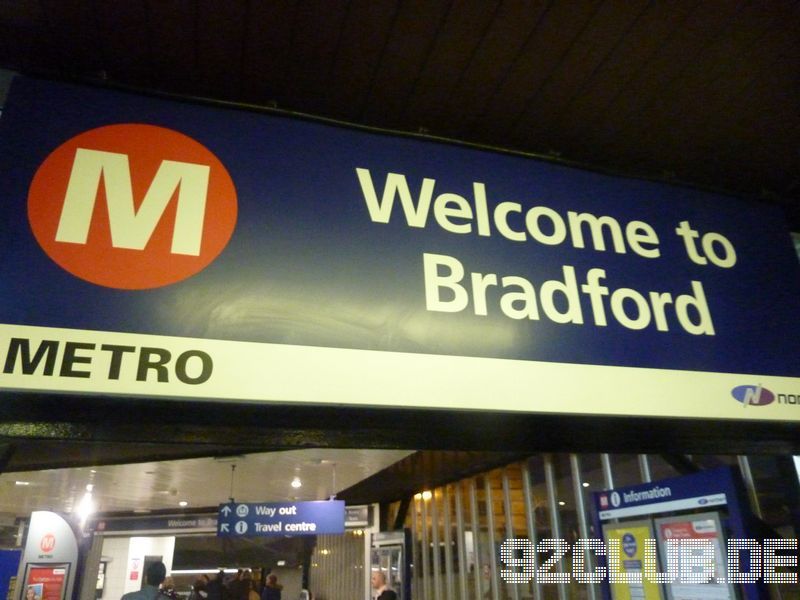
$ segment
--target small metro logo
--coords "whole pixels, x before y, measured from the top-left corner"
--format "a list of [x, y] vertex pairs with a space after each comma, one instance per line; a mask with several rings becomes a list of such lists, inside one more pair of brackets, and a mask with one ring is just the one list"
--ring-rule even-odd
[[201, 271], [221, 253], [232, 235], [237, 219], [237, 196], [232, 179], [218, 158], [199, 142], [177, 131], [146, 124], [120, 124], [96, 128], [73, 137], [50, 154], [38, 169], [29, 188], [28, 217], [34, 236], [42, 248], [53, 261], [75, 276], [98, 285], [120, 289], [149, 289], [176, 283]]
[[54, 534], [48, 533], [41, 538], [40, 545], [40, 549], [45, 553], [49, 553], [53, 551], [56, 544], [56, 540]]

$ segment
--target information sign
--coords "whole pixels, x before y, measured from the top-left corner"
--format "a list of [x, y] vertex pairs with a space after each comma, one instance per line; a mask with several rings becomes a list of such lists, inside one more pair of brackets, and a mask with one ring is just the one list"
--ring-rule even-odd
[[328, 500], [326, 501], [309, 501], [274, 503], [229, 503], [220, 505], [218, 514], [217, 535], [225, 537], [243, 537], [311, 535], [345, 533], [345, 501]]
[[[751, 537], [748, 526], [750, 514], [744, 512], [747, 506], [743, 485], [732, 468], [722, 467], [687, 475], [593, 493], [596, 530], [603, 532], [606, 539], [627, 533], [626, 528], [639, 524], [629, 520], [635, 518], [647, 523], [654, 521], [654, 525], [647, 525], [651, 543], [658, 544], [662, 572], [676, 561], [669, 561], [665, 551], [666, 540], [703, 539], [712, 541], [714, 551], [713, 561], [721, 578], [712, 583], [698, 584], [674, 582], [665, 586], [668, 600], [686, 600], [693, 599], [724, 600], [735, 597], [733, 587], [725, 583], [726, 543], [727, 538], [747, 539]], [[755, 600], [761, 597], [760, 585], [754, 581], [740, 584], [744, 599]], [[635, 558], [625, 555], [626, 541], [622, 538], [621, 568], [626, 569], [626, 559], [632, 569], [636, 567]], [[611, 594], [618, 598], [612, 586], [604, 586], [603, 591], [606, 598]], [[638, 549], [638, 541], [629, 537], [628, 550]], [[627, 590], [633, 598], [638, 591], [629, 586]], [[724, 516], [726, 529], [723, 531], [720, 513]]]

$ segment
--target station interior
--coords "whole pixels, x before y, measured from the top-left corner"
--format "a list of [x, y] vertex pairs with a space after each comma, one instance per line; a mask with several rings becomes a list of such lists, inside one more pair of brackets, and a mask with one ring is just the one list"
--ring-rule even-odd
[[[141, 588], [148, 563], [163, 561], [180, 600], [199, 600], [191, 594], [201, 576], [223, 574], [226, 584], [244, 570], [260, 595], [269, 575], [277, 575], [284, 600], [371, 600], [373, 572], [383, 572], [401, 600], [609, 600], [609, 589], [595, 583], [510, 583], [501, 575], [503, 540], [582, 539], [598, 536], [598, 493], [713, 472], [733, 474], [755, 538], [797, 540], [800, 530], [800, 422], [607, 415], [594, 407], [579, 415], [389, 407], [117, 396], [8, 389], [0, 377], [0, 599], [21, 600], [18, 567], [33, 512], [49, 510], [79, 523], [81, 559], [74, 600], [114, 600]], [[712, 193], [780, 211], [800, 260], [800, 2], [556, 2], [351, 0], [341, 2], [12, 0], [0, 3], [0, 110], [15, 77], [22, 76], [191, 104], [246, 111], [427, 143], [442, 143]], [[221, 505], [343, 500], [347, 509], [344, 533], [301, 536], [223, 537], [216, 535]], [[707, 600], [800, 599], [800, 585], [793, 582], [764, 586], [754, 593], [735, 586]], [[796, 352], [797, 341], [786, 339], [786, 352]], [[571, 555], [554, 569], [568, 571]]]

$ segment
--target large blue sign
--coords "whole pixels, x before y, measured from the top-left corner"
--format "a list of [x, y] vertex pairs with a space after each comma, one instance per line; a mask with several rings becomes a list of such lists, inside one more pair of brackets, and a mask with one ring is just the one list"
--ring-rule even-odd
[[328, 500], [281, 503], [229, 503], [220, 505], [218, 514], [217, 535], [224, 537], [255, 537], [266, 536], [340, 534], [345, 532], [345, 501]]
[[[800, 318], [800, 266], [778, 209], [689, 189], [584, 171], [525, 158], [267, 115], [22, 78], [15, 79], [0, 124], [0, 176], [3, 180], [0, 237], [0, 386], [4, 388], [264, 400], [723, 418], [800, 419]], [[497, 391], [487, 402], [479, 384], [490, 381]]]

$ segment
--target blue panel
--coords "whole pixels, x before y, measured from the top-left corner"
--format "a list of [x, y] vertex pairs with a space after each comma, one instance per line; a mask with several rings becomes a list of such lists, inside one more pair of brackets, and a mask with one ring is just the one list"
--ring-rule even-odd
[[217, 528], [217, 535], [223, 537], [250, 537], [334, 534], [345, 533], [345, 501], [329, 500], [327, 501], [309, 501], [274, 503], [231, 503], [220, 505]]
[[[15, 79], [0, 126], [0, 178], [3, 182], [0, 225], [0, 323], [405, 352], [800, 377], [800, 268], [780, 212], [772, 207], [678, 187], [604, 175], [519, 157], [260, 114], [20, 78]], [[200, 142], [218, 157], [230, 174], [238, 192], [238, 223], [228, 246], [209, 267], [184, 281], [156, 289], [128, 291], [101, 287], [79, 279], [53, 263], [33, 238], [26, 214], [27, 190], [39, 166], [56, 147], [86, 130], [118, 123], [146, 123], [176, 130]], [[615, 252], [607, 234], [605, 251], [594, 248], [588, 228], [583, 228], [586, 248], [578, 248], [573, 235], [553, 246], [532, 239], [522, 214], [508, 213], [508, 226], [526, 238], [517, 242], [501, 234], [495, 213], [498, 204], [518, 202], [524, 214], [537, 205], [548, 208], [568, 225], [568, 211], [613, 217], [623, 229], [634, 220], [651, 225], [660, 243], [641, 246], [660, 254], [651, 258], [634, 253], [628, 236], [624, 253]], [[373, 222], [356, 168], [368, 169], [380, 201], [388, 173], [403, 174], [416, 204], [426, 179], [435, 180], [425, 227], [410, 227], [397, 198], [388, 223]], [[469, 304], [460, 312], [443, 312], [426, 305], [423, 255], [447, 256], [463, 265]], [[539, 319], [511, 319], [501, 308], [501, 295], [521, 288], [501, 283], [507, 275], [530, 281], [537, 296]], [[676, 316], [675, 300], [696, 292], [691, 282], [701, 285], [714, 335], [687, 331]], [[634, 329], [615, 318], [610, 296], [621, 287], [636, 291], [652, 313], [644, 329]], [[558, 291], [549, 310], [541, 301], [545, 282], [565, 279], [565, 265], [576, 273], [574, 313], [584, 322], [558, 323], [551, 315], [567, 311], [566, 296]], [[694, 242], [702, 254], [702, 238], [717, 256], [725, 258], [725, 239], [736, 252], [733, 266], [694, 263], [676, 229], [685, 220], [699, 237]], [[605, 325], [582, 288], [591, 269], [603, 269], [607, 296], [600, 297]], [[497, 275], [498, 285], [487, 287], [485, 316], [470, 283], [470, 272]], [[660, 329], [651, 293], [671, 293]], [[618, 295], [618, 309], [635, 318], [641, 309], [623, 292]], [[445, 193], [462, 196], [475, 218], [447, 217], [461, 202]], [[471, 227], [471, 233], [447, 232], [436, 219], [442, 222]], [[702, 322], [692, 301], [683, 308], [690, 323]], [[480, 188], [486, 191], [486, 224], [480, 218]], [[449, 300], [450, 290], [429, 287], [443, 303]], [[541, 221], [544, 234], [553, 233], [546, 214]]]
[[6, 598], [8, 591], [10, 578], [17, 576], [21, 554], [21, 550], [0, 550], [0, 598]]
[[687, 475], [593, 493], [596, 511], [653, 506], [664, 503], [717, 494], [726, 494], [728, 504], [735, 501], [735, 485], [730, 467], [719, 468]]

